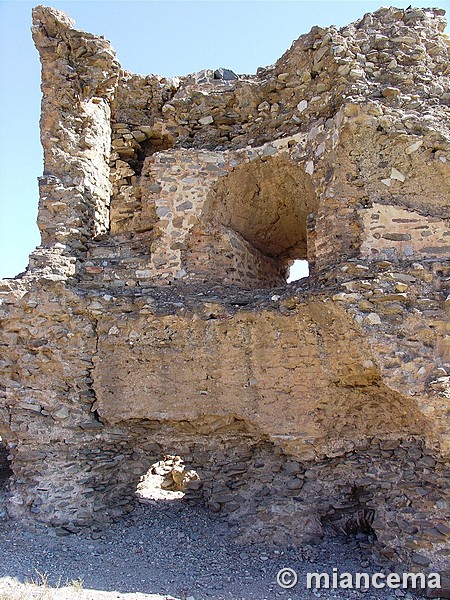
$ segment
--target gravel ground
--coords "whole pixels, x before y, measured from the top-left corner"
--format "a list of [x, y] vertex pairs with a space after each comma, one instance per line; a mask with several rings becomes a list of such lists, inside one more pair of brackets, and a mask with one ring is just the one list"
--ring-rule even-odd
[[[175, 598], [183, 600], [252, 600], [332, 598], [339, 599], [394, 600], [400, 598], [412, 600], [417, 596], [402, 590], [306, 590], [306, 573], [310, 571], [331, 572], [334, 566], [340, 571], [377, 573], [383, 569], [364, 555], [354, 540], [332, 538], [319, 545], [286, 550], [250, 545], [236, 545], [230, 537], [227, 525], [201, 508], [192, 508], [181, 499], [137, 506], [136, 510], [121, 521], [98, 533], [85, 532], [65, 536], [57, 535], [54, 529], [41, 526], [30, 528], [11, 520], [0, 522], [0, 600], [3, 587], [11, 584], [11, 577], [22, 582], [39, 579], [37, 572], [47, 576], [49, 585], [55, 587], [76, 580], [82, 580], [83, 590], [99, 590], [82, 596], [88, 598], [156, 598], [152, 594], [160, 594], [162, 598]], [[284, 567], [290, 567], [298, 573], [298, 585], [291, 590], [282, 589], [276, 582], [277, 572]], [[60, 589], [57, 596], [63, 600], [72, 596]]]

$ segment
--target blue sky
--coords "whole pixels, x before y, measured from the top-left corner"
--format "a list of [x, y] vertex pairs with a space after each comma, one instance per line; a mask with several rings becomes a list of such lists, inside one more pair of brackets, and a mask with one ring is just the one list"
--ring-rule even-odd
[[[123, 68], [142, 74], [156, 73], [167, 76], [182, 75], [206, 68], [228, 67], [239, 73], [255, 73], [257, 68], [275, 62], [294, 40], [314, 26], [344, 25], [381, 6], [382, 0], [376, 1], [259, 1], [121, 1], [64, 1], [52, 0], [51, 5], [68, 13], [76, 22], [76, 27], [104, 36], [112, 42]], [[11, 277], [25, 269], [30, 251], [40, 242], [36, 222], [38, 198], [37, 178], [42, 172], [42, 154], [39, 137], [40, 91], [40, 64], [30, 33], [32, 7], [40, 2], [0, 0], [0, 112], [1, 118], [0, 139], [0, 277]], [[439, 6], [449, 11], [450, 0], [420, 0], [420, 6]], [[394, 1], [397, 7], [407, 7], [412, 0]]]

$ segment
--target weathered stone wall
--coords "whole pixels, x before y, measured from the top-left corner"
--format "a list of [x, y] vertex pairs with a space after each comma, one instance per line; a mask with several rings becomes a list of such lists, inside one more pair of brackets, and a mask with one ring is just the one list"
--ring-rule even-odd
[[119, 66], [114, 54], [108, 43], [93, 35], [73, 29], [74, 22], [59, 11], [37, 7], [34, 11], [33, 38], [39, 51], [42, 64], [42, 93], [41, 139], [44, 150], [44, 174], [40, 181], [40, 203], [38, 221], [44, 246], [54, 245], [56, 241], [75, 251], [85, 251], [84, 243], [89, 239], [107, 231], [109, 223], [109, 208], [110, 190], [108, 160], [110, 152], [111, 123], [110, 102], [115, 92]]
[[[201, 476], [190, 484], [187, 501], [201, 502], [228, 519], [239, 539], [297, 543], [328, 534], [365, 511], [374, 511], [375, 547], [386, 556], [422, 568], [448, 569], [449, 550], [450, 352], [449, 299], [449, 193], [450, 189], [449, 50], [442, 10], [384, 9], [342, 29], [315, 29], [298, 39], [274, 66], [259, 70], [255, 77], [208, 71], [180, 78], [144, 77], [121, 71], [109, 42], [73, 28], [72, 21], [55, 9], [35, 8], [33, 34], [43, 65], [42, 139], [45, 159], [38, 218], [43, 243], [31, 256], [27, 274], [1, 283], [2, 342], [0, 404], [0, 435], [7, 443], [13, 472], [8, 509], [11, 516], [36, 518], [76, 532], [80, 526], [109, 522], [132, 510], [138, 477], [165, 454], [180, 454]], [[308, 259], [312, 275], [301, 283], [285, 284], [288, 268], [294, 259]]]

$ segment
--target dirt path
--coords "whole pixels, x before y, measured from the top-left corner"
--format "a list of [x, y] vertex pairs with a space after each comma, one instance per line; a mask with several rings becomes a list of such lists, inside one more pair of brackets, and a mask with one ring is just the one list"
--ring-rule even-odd
[[[38, 572], [48, 580], [48, 585], [52, 587], [75, 581], [70, 590], [59, 590], [51, 597], [67, 600], [73, 597], [100, 600], [114, 598], [140, 599], [177, 598], [184, 600], [252, 600], [301, 598], [307, 600], [315, 598], [389, 600], [415, 598], [411, 593], [400, 590], [306, 590], [306, 573], [311, 571], [332, 572], [333, 566], [342, 571], [371, 573], [383, 570], [381, 566], [371, 562], [363, 555], [354, 541], [331, 539], [324, 544], [285, 551], [279, 549], [237, 545], [231, 540], [226, 524], [199, 508], [190, 508], [182, 499], [153, 506], [140, 504], [131, 515], [101, 532], [89, 536], [85, 533], [63, 536], [56, 535], [55, 530], [39, 527], [32, 530], [10, 520], [0, 522], [0, 600], [20, 598], [36, 598], [41, 596], [20, 596], [20, 587], [9, 578], [15, 578], [20, 581], [39, 580]], [[276, 582], [277, 572], [284, 567], [296, 569], [300, 581], [294, 589], [283, 590]], [[81, 580], [84, 592], [76, 591], [80, 586]]]

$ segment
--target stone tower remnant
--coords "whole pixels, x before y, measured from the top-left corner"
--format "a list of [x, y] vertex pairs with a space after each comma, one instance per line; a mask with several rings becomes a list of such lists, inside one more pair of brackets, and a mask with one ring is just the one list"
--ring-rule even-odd
[[[41, 136], [44, 153], [38, 220], [42, 240], [23, 275], [1, 282], [2, 345], [0, 403], [0, 436], [7, 442], [12, 472], [8, 510], [13, 517], [30, 517], [75, 531], [82, 526], [115, 520], [133, 509], [135, 487], [149, 466], [166, 454], [179, 455], [200, 475], [186, 495], [226, 517], [238, 539], [301, 544], [361, 515], [374, 515], [372, 526], [385, 555], [421, 569], [449, 567], [450, 329], [449, 319], [450, 53], [443, 10], [383, 8], [342, 29], [315, 27], [297, 40], [276, 63], [253, 74], [217, 78], [213, 70], [177, 78], [136, 75], [122, 70], [108, 41], [74, 28], [74, 22], [59, 10], [38, 6], [33, 11], [33, 37], [43, 65]], [[295, 259], [308, 260], [311, 276], [305, 281], [285, 284], [289, 266]]]

